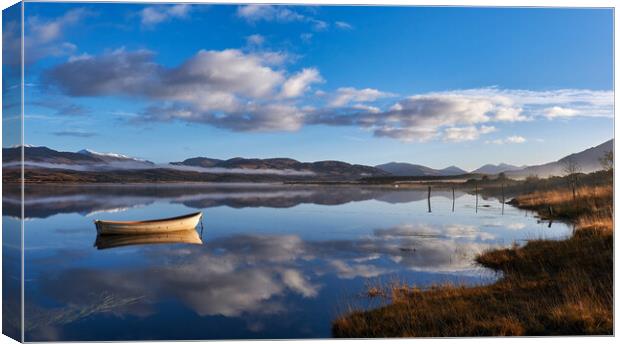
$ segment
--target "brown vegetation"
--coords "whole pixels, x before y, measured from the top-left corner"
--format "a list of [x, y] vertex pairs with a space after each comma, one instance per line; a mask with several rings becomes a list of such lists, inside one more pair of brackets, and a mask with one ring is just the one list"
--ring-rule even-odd
[[517, 197], [511, 203], [521, 208], [533, 210], [537, 211], [542, 218], [560, 218], [577, 221], [582, 221], [582, 217], [586, 217], [590, 218], [595, 217], [611, 220], [613, 209], [612, 205], [613, 189], [611, 185], [605, 186], [586, 186], [576, 189], [575, 192], [577, 198], [574, 202], [572, 193], [562, 189], [558, 189], [546, 191], [536, 192]]
[[391, 304], [377, 309], [352, 312], [335, 320], [332, 329], [335, 337], [416, 337], [471, 336], [542, 335], [596, 334], [609, 336], [613, 331], [613, 193], [611, 186], [601, 187], [583, 187], [576, 190], [574, 201], [572, 189], [567, 188], [534, 193], [517, 197], [514, 203], [520, 207], [537, 210], [544, 216], [570, 219], [575, 225], [575, 232], [570, 238], [560, 241], [533, 240], [522, 246], [490, 251], [478, 256], [477, 263], [503, 273], [503, 277], [492, 285], [474, 287], [452, 286], [437, 286], [424, 290], [399, 284], [390, 286]]

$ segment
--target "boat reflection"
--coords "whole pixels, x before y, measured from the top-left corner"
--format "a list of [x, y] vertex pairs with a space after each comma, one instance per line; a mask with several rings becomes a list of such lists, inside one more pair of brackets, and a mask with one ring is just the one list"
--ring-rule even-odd
[[178, 243], [193, 244], [204, 244], [198, 233], [193, 229], [162, 233], [142, 234], [103, 235], [97, 235], [94, 245], [99, 250], [126, 246], [141, 245]]

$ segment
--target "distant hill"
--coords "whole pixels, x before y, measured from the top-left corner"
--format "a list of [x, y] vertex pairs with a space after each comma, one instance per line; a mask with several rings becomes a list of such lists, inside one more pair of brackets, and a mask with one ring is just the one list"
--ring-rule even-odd
[[[93, 156], [70, 152], [62, 152], [53, 150], [46, 147], [25, 146], [24, 149], [25, 160], [31, 162], [57, 164], [91, 164], [102, 163], [105, 162]], [[21, 147], [12, 147], [8, 148], [3, 148], [3, 163], [19, 162], [21, 159]]]
[[83, 149], [77, 152], [79, 154], [85, 155], [108, 163], [113, 162], [127, 162], [140, 163], [148, 165], [154, 165], [154, 163], [149, 161], [144, 160], [135, 158], [120, 154], [114, 153], [101, 153], [97, 152], [87, 149]]
[[507, 172], [506, 175], [512, 177], [526, 177], [531, 175], [535, 175], [539, 177], [547, 177], [553, 175], [560, 176], [566, 174], [563, 170], [567, 161], [572, 160], [579, 168], [580, 172], [587, 173], [596, 171], [602, 169], [600, 159], [606, 152], [614, 150], [613, 143], [613, 139], [612, 139], [597, 146], [589, 148], [583, 151], [566, 156], [556, 161], [540, 165], [530, 166], [519, 170]]
[[497, 165], [489, 164], [484, 165], [477, 169], [471, 172], [473, 173], [490, 174], [498, 174], [504, 172], [518, 170], [523, 169], [523, 167], [520, 167], [508, 164], [502, 163], [501, 163]]
[[467, 174], [468, 172], [458, 167], [453, 165], [440, 170], [439, 169], [440, 175], [444, 176], [459, 175]]
[[[58, 151], [42, 146], [24, 146], [24, 157], [27, 164], [39, 166], [53, 166], [55, 165], [68, 167], [98, 169], [122, 169], [149, 168], [155, 166], [152, 162], [114, 153], [100, 153], [90, 150], [84, 149], [77, 152], [68, 152]], [[21, 147], [11, 147], [9, 148], [3, 148], [3, 163], [16, 163], [20, 161], [21, 157]]]
[[388, 173], [394, 176], [446, 176], [466, 174], [468, 172], [455, 166], [451, 166], [443, 169], [434, 169], [426, 166], [400, 162], [392, 162], [376, 166], [375, 167]]
[[332, 177], [338, 179], [356, 179], [364, 177], [388, 175], [388, 173], [374, 167], [364, 165], [352, 164], [340, 161], [331, 161], [301, 162], [288, 158], [271, 158], [267, 159], [247, 158], [242, 158], [238, 157], [226, 160], [217, 159], [202, 157], [195, 157], [179, 162], [172, 162], [171, 165], [178, 166], [203, 167], [223, 169], [252, 171], [270, 170], [285, 171], [307, 172], [310, 175], [328, 177]]
[[214, 159], [202, 157], [197, 157], [193, 158], [190, 158], [185, 160], [181, 162], [171, 162], [172, 165], [182, 165], [186, 166], [205, 167], [214, 167], [219, 163], [223, 162], [223, 160], [218, 159]]

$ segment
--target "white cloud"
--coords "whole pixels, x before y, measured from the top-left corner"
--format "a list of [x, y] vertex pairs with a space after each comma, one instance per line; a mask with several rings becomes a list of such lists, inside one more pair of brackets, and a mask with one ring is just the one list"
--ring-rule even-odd
[[[584, 90], [531, 91], [523, 90], [505, 90], [494, 88], [474, 89], [436, 92], [414, 95], [400, 100], [379, 111], [375, 108], [360, 112], [360, 107], [333, 110], [312, 114], [308, 122], [332, 125], [355, 125], [373, 130], [375, 136], [389, 137], [408, 142], [422, 142], [441, 136], [448, 141], [462, 141], [478, 139], [482, 135], [488, 133], [484, 128], [476, 126], [483, 123], [489, 127], [497, 123], [535, 120], [545, 115], [544, 109], [563, 104], [571, 104], [571, 108], [580, 108], [578, 113], [570, 113], [581, 116], [598, 116], [608, 117], [613, 114], [613, 92]], [[335, 95], [330, 104], [333, 108], [347, 105], [353, 97], [349, 92], [342, 92], [341, 97]], [[517, 143], [518, 139], [509, 143]]]
[[329, 26], [330, 25], [326, 22], [321, 20], [314, 19], [310, 19], [309, 21], [314, 29], [314, 30], [318, 31], [322, 31], [326, 30]]
[[346, 22], [342, 21], [336, 21], [335, 24], [336, 27], [340, 29], [347, 30], [352, 30], [353, 28], [354, 27], [350, 24]]
[[[228, 49], [221, 51], [210, 51], [202, 50], [180, 66], [172, 70], [165, 75], [166, 89], [163, 93], [172, 92], [174, 98], [183, 97], [183, 92], [195, 93], [199, 97], [208, 96], [212, 91], [238, 94], [250, 97], [264, 97], [273, 93], [275, 88], [284, 81], [284, 72], [274, 70], [266, 66], [261, 55], [246, 54], [238, 50]], [[192, 86], [200, 88], [192, 90]], [[182, 90], [174, 89], [181, 86]], [[201, 99], [194, 99], [197, 103]]]
[[613, 91], [581, 89], [564, 89], [540, 91], [529, 90], [489, 88], [453, 91], [466, 96], [479, 96], [491, 98], [501, 97], [509, 101], [513, 108], [521, 108], [523, 116], [529, 119], [542, 116], [550, 118], [557, 117], [600, 117], [613, 118]]
[[314, 68], [306, 68], [292, 76], [283, 84], [282, 89], [282, 96], [286, 98], [290, 98], [297, 97], [301, 95], [308, 90], [310, 84], [315, 83], [322, 82], [323, 80], [318, 70]]
[[272, 55], [246, 53], [232, 49], [220, 51], [200, 51], [177, 67], [169, 68], [153, 62], [153, 52], [142, 50], [130, 52], [120, 49], [102, 55], [69, 61], [50, 70], [45, 77], [70, 96], [100, 96], [113, 95], [139, 97], [167, 103], [162, 103], [149, 107], [137, 121], [150, 120], [178, 120], [202, 123], [238, 131], [296, 131], [304, 124], [304, 112], [294, 104], [280, 102], [281, 96], [298, 97], [309, 88], [310, 83], [321, 81], [318, 70], [309, 68], [287, 78], [286, 71], [270, 67]]
[[476, 98], [447, 94], [430, 94], [424, 95], [411, 96], [399, 102], [400, 110], [393, 115], [393, 119], [409, 123], [414, 123], [418, 125], [437, 126], [460, 124], [471, 124], [487, 122], [491, 120], [493, 111], [496, 110], [497, 106], [492, 99]]
[[497, 145], [506, 144], [519, 144], [524, 143], [528, 140], [522, 136], [514, 135], [515, 136], [511, 136], [504, 138], [506, 139], [501, 139], [489, 140], [485, 141], [485, 143], [490, 144], [499, 144]]
[[27, 21], [27, 37], [40, 44], [53, 42], [61, 38], [64, 31], [70, 26], [76, 24], [92, 13], [83, 8], [76, 8], [68, 11], [63, 15], [54, 19], [48, 20], [43, 19], [37, 16], [28, 16]]
[[266, 21], [288, 22], [301, 21], [307, 20], [305, 16], [287, 8], [284, 6], [279, 6], [255, 4], [240, 6], [237, 10], [237, 16], [241, 17], [249, 22]]
[[338, 107], [347, 105], [352, 102], [369, 102], [374, 101], [380, 98], [391, 96], [392, 94], [380, 91], [376, 89], [368, 88], [362, 89], [358, 89], [351, 87], [343, 87], [337, 89], [335, 94], [329, 105], [334, 107]]
[[304, 43], [310, 43], [313, 37], [313, 34], [311, 33], [303, 33], [299, 35], [301, 39]]
[[[62, 16], [51, 19], [45, 19], [35, 15], [27, 16], [24, 35], [24, 50], [28, 52], [24, 57], [26, 63], [30, 64], [42, 58], [49, 56], [64, 56], [73, 54], [78, 48], [72, 43], [63, 41], [63, 34], [69, 28], [76, 25], [85, 18], [93, 14], [93, 13], [83, 8], [77, 8], [68, 11]], [[16, 64], [20, 63], [21, 57], [19, 53], [21, 44], [20, 29], [16, 22], [6, 24], [6, 28], [3, 31], [3, 43], [9, 52], [16, 51], [15, 55], [10, 53], [5, 57], [5, 64]]]
[[502, 107], [497, 109], [495, 113], [494, 119], [497, 121], [513, 122], [524, 121], [530, 120], [530, 118], [522, 115], [522, 109], [518, 107]]
[[526, 142], [526, 139], [524, 137], [520, 136], [511, 136], [507, 138], [506, 137], [506, 142], [509, 143], [522, 143]]
[[361, 110], [363, 110], [370, 113], [379, 113], [381, 112], [380, 108], [376, 107], [377, 106], [372, 106], [364, 104], [359, 104], [359, 103], [351, 106], [352, 109]]
[[439, 134], [436, 129], [414, 128], [394, 128], [387, 126], [376, 128], [374, 130], [374, 135], [377, 137], [386, 137], [390, 138], [397, 139], [404, 142], [425, 142], [436, 138]]
[[145, 110], [142, 117], [135, 122], [162, 121], [182, 120], [181, 121], [207, 124], [215, 127], [238, 131], [268, 132], [273, 131], [296, 131], [303, 127], [305, 112], [297, 106], [274, 102], [272, 103], [249, 103], [239, 104], [235, 110], [222, 112], [214, 111], [202, 110], [191, 105], [180, 105], [168, 107], [151, 107]]
[[412, 96], [401, 100], [389, 107], [389, 110], [381, 112], [370, 112], [355, 116], [354, 121], [363, 126], [374, 128], [375, 136], [390, 137], [405, 141], [424, 141], [432, 139], [438, 136], [443, 132], [444, 139], [450, 141], [458, 141], [475, 140], [482, 134], [488, 133], [494, 127], [488, 126], [477, 127], [474, 125], [493, 121], [495, 112], [499, 107], [491, 100], [479, 98], [470, 98], [456, 95], [444, 94], [429, 94]]
[[246, 39], [249, 45], [259, 46], [263, 44], [265, 40], [264, 36], [263, 36], [259, 34], [252, 34], [254, 35], [247, 36]]
[[479, 131], [481, 134], [485, 134], [490, 133], [496, 131], [496, 128], [492, 126], [488, 126], [482, 125], [479, 130]]
[[268, 67], [263, 55], [255, 54], [248, 54], [233, 49], [218, 51], [201, 50], [178, 67], [168, 68], [159, 65], [153, 61], [154, 53], [146, 50], [128, 51], [119, 49], [97, 56], [71, 60], [55, 67], [48, 72], [48, 77], [55, 82], [67, 93], [74, 96], [115, 95], [147, 96], [159, 99], [188, 101], [206, 108], [212, 107], [216, 104], [228, 104], [235, 95], [246, 97], [266, 97], [275, 94], [275, 89], [286, 80], [284, 73]]
[[185, 4], [178, 4], [169, 6], [165, 5], [156, 5], [147, 7], [143, 9], [139, 12], [142, 27], [147, 28], [152, 28], [158, 24], [168, 21], [175, 18], [186, 18], [191, 10], [193, 8], [189, 5]]
[[261, 61], [264, 65], [269, 66], [276, 66], [284, 64], [285, 62], [289, 62], [294, 61], [296, 57], [283, 52], [262, 51], [254, 53]]
[[475, 140], [479, 138], [481, 134], [486, 134], [495, 131], [495, 127], [491, 126], [484, 126], [478, 127], [474, 126], [460, 127], [454, 127], [446, 128], [444, 132], [444, 139], [447, 141], [458, 142]]
[[[377, 137], [386, 137], [408, 142], [422, 142], [439, 138], [456, 142], [475, 140], [495, 130], [497, 124], [502, 123], [537, 119], [550, 116], [607, 116], [613, 113], [613, 91], [572, 90], [544, 91], [505, 90], [490, 88], [424, 93], [402, 98], [389, 104], [372, 103], [382, 98], [396, 97], [391, 93], [371, 88], [340, 87], [330, 96], [320, 92], [311, 92], [311, 85], [324, 81], [317, 68], [303, 68], [294, 74], [286, 70], [286, 63], [291, 57], [279, 52], [244, 52], [236, 49], [200, 51], [176, 67], [163, 66], [155, 62], [153, 53], [147, 50], [127, 51], [119, 49], [98, 56], [82, 55], [52, 68], [44, 77], [69, 96], [122, 96], [146, 99], [155, 102], [137, 119], [163, 121], [178, 120], [205, 124], [236, 131], [296, 131], [307, 125], [356, 126], [370, 131]], [[515, 136], [488, 143], [523, 143], [525, 138]], [[317, 106], [325, 101], [327, 106]]]
[[560, 107], [561, 106], [554, 106], [544, 110], [544, 113], [547, 118], [551, 119], [561, 117], [573, 117], [577, 115], [578, 115], [578, 111], [573, 109]]
[[306, 15], [302, 14], [284, 5], [251, 4], [247, 5], [239, 6], [237, 10], [237, 16], [253, 24], [260, 21], [285, 23], [298, 22], [302, 22], [310, 24], [314, 31], [325, 31], [329, 26], [328, 22]]

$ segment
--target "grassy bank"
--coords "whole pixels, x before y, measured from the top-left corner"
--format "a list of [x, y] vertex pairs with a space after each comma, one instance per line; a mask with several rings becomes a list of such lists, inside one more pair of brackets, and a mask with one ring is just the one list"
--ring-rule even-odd
[[560, 241], [533, 240], [523, 246], [489, 251], [476, 258], [479, 264], [503, 273], [503, 277], [492, 285], [475, 287], [447, 286], [436, 286], [426, 290], [400, 285], [385, 287], [392, 300], [389, 305], [373, 310], [352, 312], [335, 320], [331, 329], [335, 337], [419, 337], [531, 335], [613, 334], [613, 191], [611, 186], [592, 187], [578, 189], [574, 200], [571, 189], [558, 189], [532, 193], [517, 197], [513, 202], [517, 206], [538, 211], [543, 217], [568, 219], [575, 224], [575, 232], [570, 238]]

